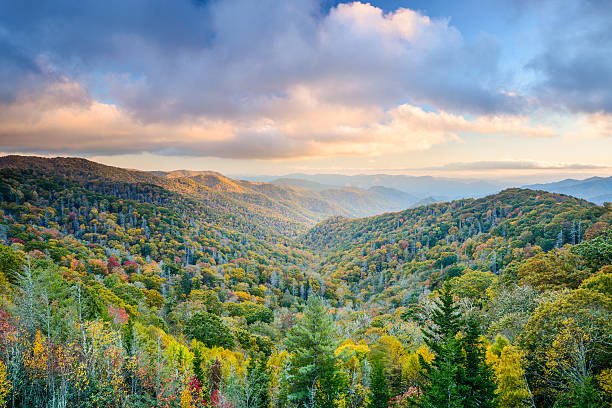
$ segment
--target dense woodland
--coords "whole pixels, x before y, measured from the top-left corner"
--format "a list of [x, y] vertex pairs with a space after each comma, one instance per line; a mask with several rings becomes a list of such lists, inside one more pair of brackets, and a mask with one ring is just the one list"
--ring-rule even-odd
[[227, 178], [221, 192], [217, 175], [213, 186], [201, 176], [169, 177], [109, 167], [77, 159], [0, 158], [0, 407], [288, 407], [460, 407], [612, 407], [612, 205], [599, 206], [570, 196], [523, 189], [509, 189], [487, 197], [436, 204], [365, 218], [332, 217], [314, 225], [327, 202], [306, 200], [295, 208], [276, 201], [277, 189], [261, 184], [244, 191]]

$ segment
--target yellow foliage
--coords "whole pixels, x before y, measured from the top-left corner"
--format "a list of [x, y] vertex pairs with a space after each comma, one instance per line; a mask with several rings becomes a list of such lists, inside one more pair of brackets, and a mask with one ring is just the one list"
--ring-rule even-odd
[[28, 369], [29, 373], [33, 379], [40, 379], [45, 377], [48, 366], [48, 355], [41, 332], [37, 330], [34, 341], [31, 347], [26, 352], [24, 356], [24, 364]]
[[425, 379], [424, 375], [426, 371], [422, 365], [419, 357], [422, 357], [425, 362], [430, 363], [434, 360], [434, 355], [424, 344], [415, 351], [415, 352], [403, 357], [401, 361], [402, 373], [402, 377], [406, 384], [412, 387], [420, 387]]
[[0, 360], [0, 407], [5, 407], [7, 402], [7, 395], [11, 392], [12, 388], [12, 384], [7, 378], [7, 371], [6, 366], [3, 361]]
[[492, 345], [488, 347], [486, 354], [486, 362], [493, 368], [495, 381], [497, 387], [496, 391], [499, 408], [521, 408], [529, 406], [530, 396], [525, 379], [525, 373], [523, 368], [524, 354], [517, 348], [508, 344], [502, 348], [499, 354], [495, 352]]
[[242, 376], [246, 374], [246, 361], [244, 356], [242, 353], [236, 352], [220, 347], [209, 348], [205, 347], [201, 347], [203, 360], [213, 361], [216, 357], [222, 362], [222, 374], [224, 379], [228, 379], [233, 373]]
[[606, 369], [601, 372], [597, 378], [599, 384], [602, 390], [606, 393], [608, 397], [612, 397], [612, 369]]
[[343, 361], [343, 365], [346, 369], [354, 371], [359, 368], [360, 364], [367, 356], [370, 350], [367, 344], [361, 343], [355, 343], [352, 339], [347, 339], [335, 350], [335, 354], [340, 357], [344, 357]]
[[186, 385], [181, 393], [180, 400], [180, 404], [181, 408], [192, 408], [193, 398], [189, 389]]

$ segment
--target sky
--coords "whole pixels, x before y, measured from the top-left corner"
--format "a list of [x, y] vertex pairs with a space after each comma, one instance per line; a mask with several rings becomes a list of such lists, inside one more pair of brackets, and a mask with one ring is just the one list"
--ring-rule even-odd
[[578, 0], [402, 1], [342, 2], [326, 0], [79, 0], [8, 0], [0, 2], [0, 153], [85, 157], [108, 164], [145, 170], [208, 169], [230, 174], [344, 173], [382, 173], [488, 178], [531, 178], [537, 180], [612, 174], [612, 2], [605, 0]]

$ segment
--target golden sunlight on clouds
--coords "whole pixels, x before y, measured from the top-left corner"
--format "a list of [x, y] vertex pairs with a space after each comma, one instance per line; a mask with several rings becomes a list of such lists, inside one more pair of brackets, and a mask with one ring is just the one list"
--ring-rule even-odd
[[468, 133], [537, 137], [551, 137], [555, 132], [548, 127], [530, 125], [527, 117], [503, 115], [484, 115], [470, 121], [463, 116], [442, 111], [426, 111], [420, 107], [406, 104], [384, 111], [377, 107], [353, 107], [342, 104], [321, 101], [305, 86], [295, 87], [282, 102], [268, 104], [265, 115], [255, 116], [248, 119], [220, 119], [203, 116], [185, 118], [179, 121], [147, 122], [135, 119], [132, 115], [116, 106], [87, 98], [86, 93], [77, 82], [63, 81], [49, 86], [42, 94], [20, 96], [15, 102], [5, 105], [0, 112], [0, 134], [7, 148], [92, 154], [106, 154], [147, 151], [154, 153], [211, 156], [231, 158], [248, 158], [251, 153], [263, 159], [318, 157], [337, 155], [372, 156], [403, 152], [428, 150], [435, 145], [461, 140], [461, 134]]
[[350, 29], [353, 33], [364, 32], [377, 32], [389, 37], [401, 38], [403, 40], [413, 40], [422, 32], [423, 28], [431, 23], [429, 17], [409, 9], [401, 8], [392, 13], [384, 13], [382, 9], [375, 7], [368, 3], [360, 3], [357, 2], [348, 4], [340, 4], [330, 12], [330, 22]]
[[578, 122], [579, 129], [577, 135], [584, 138], [599, 138], [612, 137], [612, 113], [597, 112], [590, 114], [586, 114], [581, 117]]

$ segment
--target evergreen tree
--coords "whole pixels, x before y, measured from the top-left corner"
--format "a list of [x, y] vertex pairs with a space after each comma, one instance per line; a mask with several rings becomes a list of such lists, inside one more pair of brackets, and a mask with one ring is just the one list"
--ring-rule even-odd
[[258, 359], [252, 358], [249, 362], [247, 368], [247, 380], [245, 386], [245, 394], [249, 393], [249, 402], [248, 407], [259, 408], [268, 408], [270, 405], [270, 399], [269, 392], [271, 379], [269, 370], [266, 364], [266, 360], [265, 355], [261, 354]]
[[202, 357], [200, 348], [196, 345], [194, 348], [193, 353], [194, 355], [192, 363], [193, 365], [193, 369], [194, 375], [200, 383], [204, 383], [204, 376], [202, 368]]
[[463, 360], [461, 345], [457, 335], [462, 324], [458, 308], [454, 303], [449, 286], [445, 285], [436, 304], [437, 308], [433, 310], [433, 327], [423, 330], [425, 342], [434, 355], [433, 361], [429, 364], [420, 356], [421, 365], [426, 367], [428, 384], [423, 390], [423, 394], [418, 402], [419, 406], [425, 408], [463, 408], [463, 397], [466, 390], [459, 380], [464, 376], [462, 364]]
[[460, 380], [465, 387], [464, 402], [464, 408], [492, 408], [496, 406], [495, 401], [495, 391], [496, 387], [493, 381], [493, 374], [491, 369], [486, 362], [486, 355], [484, 347], [480, 339], [481, 335], [480, 323], [476, 317], [471, 317], [467, 319], [466, 330], [461, 342], [464, 351], [465, 367], [463, 371], [465, 375]]
[[335, 407], [334, 401], [342, 387], [343, 379], [339, 369], [335, 349], [334, 330], [332, 320], [328, 315], [322, 299], [314, 295], [309, 297], [303, 319], [290, 330], [286, 342], [288, 351], [292, 353], [290, 387], [289, 399], [293, 407], [310, 406], [313, 401], [316, 407], [331, 408]]
[[132, 317], [130, 317], [127, 322], [122, 328], [122, 338], [124, 347], [128, 356], [132, 356], [134, 353], [134, 325]]
[[371, 369], [370, 374], [370, 391], [368, 408], [387, 408], [390, 397], [387, 381], [387, 374], [384, 350], [377, 348], [372, 351], [370, 358]]

